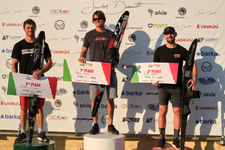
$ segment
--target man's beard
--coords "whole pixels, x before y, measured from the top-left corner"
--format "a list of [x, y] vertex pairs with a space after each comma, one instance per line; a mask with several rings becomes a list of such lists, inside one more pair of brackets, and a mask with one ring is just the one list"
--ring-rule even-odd
[[175, 42], [175, 38], [172, 40], [168, 40], [166, 41], [170, 44], [174, 44]]

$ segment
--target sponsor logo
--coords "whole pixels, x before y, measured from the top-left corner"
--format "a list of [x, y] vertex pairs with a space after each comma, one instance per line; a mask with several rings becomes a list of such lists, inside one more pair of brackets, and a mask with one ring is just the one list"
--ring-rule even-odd
[[2, 78], [4, 79], [8, 78], [9, 75], [5, 74], [2, 74]]
[[[107, 104], [103, 105], [105, 104], [101, 104], [100, 106], [99, 104], [99, 108], [103, 108], [107, 109]], [[117, 109], [117, 105], [114, 105], [114, 109]]]
[[213, 84], [217, 81], [213, 78], [211, 77], [201, 77], [203, 78], [198, 78], [197, 82], [198, 80], [198, 83], [205, 85], [208, 85]]
[[85, 103], [79, 104], [75, 101], [72, 103], [78, 108], [91, 108], [91, 104], [89, 103]]
[[64, 65], [64, 63], [52, 63], [52, 67], [63, 67]]
[[215, 97], [216, 95], [216, 93], [210, 92], [204, 93], [200, 92], [203, 97]]
[[148, 67], [160, 67], [160, 64], [149, 64]]
[[148, 10], [149, 14], [150, 12], [150, 16], [151, 18], [153, 14], [156, 15], [167, 15], [167, 11], [161, 10], [157, 11], [153, 11], [150, 7]]
[[146, 55], [154, 55], [154, 52], [148, 51], [146, 51]]
[[198, 42], [218, 42], [218, 38], [208, 38], [200, 37], [199, 39], [198, 37]]
[[4, 94], [6, 94], [7, 88], [4, 86], [2, 86], [2, 91], [3, 89]]
[[70, 50], [51, 50], [49, 51], [53, 54], [70, 54]]
[[183, 17], [186, 15], [187, 11], [187, 9], [183, 7], [182, 7], [178, 9], [178, 14], [181, 16], [177, 16], [174, 18], [178, 19], [182, 19], [187, 18], [189, 17]]
[[57, 20], [54, 25], [55, 29], [58, 30], [63, 30], [65, 27], [65, 22], [61, 20]]
[[197, 24], [197, 29], [218, 29], [218, 24], [216, 25], [212, 24], [214, 25], [203, 25]]
[[13, 53], [11, 52], [14, 50], [10, 49], [5, 48], [7, 49], [2, 49], [2, 53]]
[[101, 120], [101, 121], [104, 125], [107, 124], [108, 124], [108, 115], [106, 114], [104, 115], [102, 115]]
[[76, 39], [76, 43], [78, 43], [80, 37], [79, 36], [75, 34], [74, 37]]
[[157, 122], [158, 120], [159, 119], [151, 118], [147, 118], [146, 121], [146, 123]]
[[122, 68], [126, 69], [129, 68], [133, 68], [133, 65], [128, 65], [122, 64]]
[[195, 122], [196, 124], [200, 124], [198, 123], [203, 124], [217, 124], [216, 120], [210, 120], [212, 119], [206, 120], [199, 119], [198, 121], [198, 118]]
[[60, 96], [63, 95], [67, 94], [67, 90], [63, 88], [57, 88], [56, 95]]
[[122, 120], [122, 122], [126, 122], [124, 121], [131, 122], [139, 122], [140, 118], [136, 118], [128, 117], [124, 117]]
[[40, 12], [40, 8], [38, 6], [34, 6], [32, 9], [32, 13], [36, 15]]
[[20, 119], [20, 115], [14, 115], [16, 114], [12, 115], [9, 115], [5, 114], [4, 116], [2, 113], [1, 118], [2, 119]]
[[54, 106], [58, 108], [62, 106], [62, 101], [58, 99], [54, 101]]
[[147, 92], [146, 95], [158, 95], [158, 93], [156, 92]]
[[121, 108], [124, 109], [141, 109], [143, 107], [141, 105], [129, 104], [121, 104]]
[[53, 120], [66, 121], [68, 120], [68, 117], [67, 116], [57, 115], [49, 115], [47, 116], [48, 120]]
[[196, 55], [199, 56], [219, 56], [219, 54], [218, 53], [213, 51], [207, 52], [199, 51], [201, 52], [197, 52]]
[[[159, 104], [158, 103], [156, 104], [151, 104], [147, 105], [147, 109], [154, 111], [159, 111]], [[157, 92], [157, 94], [158, 94], [158, 93]]]
[[59, 9], [51, 9], [50, 12], [50, 14], [70, 14], [70, 11], [69, 10]]
[[217, 107], [218, 106], [213, 107], [215, 106], [195, 106], [195, 110], [218, 110]]
[[108, 24], [105, 24], [105, 28], [109, 30], [114, 31], [115, 27], [115, 25], [110, 23], [106, 23]]
[[9, 69], [11, 69], [12, 62], [12, 58], [11, 58], [7, 60], [6, 63], [6, 67]]
[[122, 82], [126, 82], [131, 80], [130, 77], [123, 77]]
[[137, 92], [139, 91], [131, 92], [133, 91], [129, 92], [131, 91], [126, 91], [124, 92], [123, 90], [121, 94], [123, 95], [130, 96], [142, 96], [142, 92]]
[[83, 29], [86, 29], [88, 26], [88, 22], [87, 21], [83, 21], [80, 23], [80, 27]]
[[161, 73], [161, 70], [149, 70], [148, 68], [147, 73], [157, 74]]
[[83, 90], [74, 90], [73, 92], [74, 96], [75, 94], [80, 95], [89, 95], [89, 90], [81, 91]]
[[204, 62], [203, 64], [202, 62], [201, 69], [203, 72], [210, 72], [212, 69], [212, 64], [209, 62]]
[[22, 27], [22, 23], [17, 23], [19, 22], [15, 23], [10, 23], [2, 22], [2, 27]]
[[128, 40], [131, 42], [137, 41], [136, 40], [136, 35], [135, 34], [131, 34], [128, 36]]
[[176, 40], [175, 38], [176, 42], [193, 42], [193, 38], [176, 38]]
[[6, 102], [2, 101], [1, 100], [0, 105], [4, 105], [13, 106], [11, 105], [16, 106], [20, 106], [20, 103], [18, 102]]
[[148, 26], [151, 30], [152, 28], [155, 29], [159, 29], [168, 27], [168, 24], [157, 24], [149, 23]]
[[94, 119], [92, 118], [72, 118], [72, 120], [81, 121], [92, 121]]
[[7, 35], [3, 35], [2, 41], [3, 40], [15, 40], [22, 39], [22, 36], [15, 36]]

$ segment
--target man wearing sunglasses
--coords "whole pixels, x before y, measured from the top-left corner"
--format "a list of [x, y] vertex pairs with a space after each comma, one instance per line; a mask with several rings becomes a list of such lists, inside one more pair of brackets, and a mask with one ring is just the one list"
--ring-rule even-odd
[[[106, 19], [104, 13], [101, 11], [97, 11], [93, 13], [92, 18], [92, 22], [95, 24], [96, 28], [92, 30], [87, 33], [86, 34], [84, 38], [83, 47], [79, 58], [78, 61], [83, 63], [87, 62], [85, 60], [88, 49], [89, 48], [90, 57], [89, 59], [90, 61], [103, 62], [104, 58], [105, 58], [109, 43], [111, 39], [113, 32], [105, 28], [105, 23]], [[104, 94], [107, 100], [108, 123], [108, 132], [112, 134], [118, 135], [119, 133], [115, 128], [113, 124], [114, 104], [114, 98], [117, 98], [117, 79], [115, 69], [118, 66], [115, 66], [111, 68], [111, 78], [110, 85], [106, 87]], [[91, 103], [91, 108], [93, 109], [95, 97], [97, 91], [98, 85], [94, 84], [89, 84], [90, 95]], [[89, 132], [89, 134], [94, 135], [98, 133], [99, 133], [98, 116], [98, 111], [96, 115], [93, 119], [94, 124], [92, 128]]]

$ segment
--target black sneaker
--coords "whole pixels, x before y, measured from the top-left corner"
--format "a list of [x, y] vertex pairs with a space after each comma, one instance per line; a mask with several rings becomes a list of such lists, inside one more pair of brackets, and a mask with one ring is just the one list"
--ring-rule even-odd
[[47, 137], [43, 131], [39, 133], [38, 134], [37, 140], [44, 142], [45, 142], [49, 141], [48, 137]]
[[119, 131], [115, 129], [114, 125], [109, 125], [108, 128], [108, 132], [112, 134], [117, 135], [119, 134]]
[[26, 142], [27, 141], [26, 134], [22, 132], [21, 134], [20, 132], [18, 136], [16, 140], [15, 138], [15, 143], [19, 143]]
[[95, 123], [92, 128], [89, 132], [90, 135], [94, 135], [99, 133], [99, 128], [98, 123]]
[[165, 139], [160, 139], [159, 143], [157, 145], [158, 150], [159, 149], [163, 149], [165, 144]]
[[172, 146], [176, 148], [176, 149], [180, 149], [179, 141], [176, 139], [174, 139], [173, 142]]

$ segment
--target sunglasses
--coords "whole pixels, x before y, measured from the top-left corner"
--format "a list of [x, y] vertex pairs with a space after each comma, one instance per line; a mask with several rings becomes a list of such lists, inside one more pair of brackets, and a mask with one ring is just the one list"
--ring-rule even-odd
[[94, 21], [101, 20], [102, 20], [102, 17], [98, 17], [100, 18], [93, 18]]

